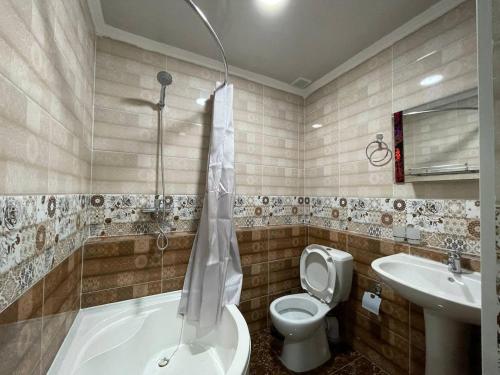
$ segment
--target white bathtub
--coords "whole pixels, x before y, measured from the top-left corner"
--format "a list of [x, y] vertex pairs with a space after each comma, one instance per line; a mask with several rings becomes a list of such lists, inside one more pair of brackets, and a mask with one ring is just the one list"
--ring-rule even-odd
[[177, 309], [180, 298], [180, 291], [152, 296], [84, 309], [79, 312], [48, 373], [52, 375], [128, 375], [213, 374], [242, 375], [248, 372], [250, 353], [250, 338], [247, 324], [235, 305], [226, 306], [220, 323], [217, 328], [207, 334], [200, 333], [192, 324], [185, 323], [179, 349], [168, 365], [160, 368], [157, 364], [162, 357], [169, 357], [176, 347], [181, 333], [182, 319], [177, 316]]

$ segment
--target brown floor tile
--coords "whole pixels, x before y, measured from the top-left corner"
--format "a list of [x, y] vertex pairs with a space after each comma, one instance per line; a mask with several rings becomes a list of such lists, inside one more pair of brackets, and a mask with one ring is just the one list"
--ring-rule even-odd
[[[286, 368], [281, 362], [279, 358], [279, 354], [282, 346], [282, 341], [272, 335], [269, 330], [261, 330], [251, 334], [252, 344], [252, 351], [250, 363], [250, 375], [270, 375], [295, 374]], [[331, 375], [336, 374], [383, 375], [385, 373], [355, 351], [351, 350], [347, 350], [337, 353], [333, 349], [332, 353], [332, 357], [328, 362], [316, 369], [306, 374], [324, 374]]]
[[385, 375], [386, 373], [375, 365], [365, 358], [361, 357], [352, 362], [339, 370], [333, 373], [335, 375]]

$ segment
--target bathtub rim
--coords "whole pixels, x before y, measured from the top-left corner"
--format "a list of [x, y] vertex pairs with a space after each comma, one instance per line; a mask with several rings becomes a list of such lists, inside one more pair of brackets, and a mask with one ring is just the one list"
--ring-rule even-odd
[[[71, 343], [75, 340], [78, 329], [86, 317], [95, 313], [100, 313], [117, 309], [131, 307], [139, 302], [143, 302], [145, 307], [151, 306], [163, 302], [168, 302], [179, 301], [181, 296], [181, 291], [177, 290], [153, 295], [84, 308], [79, 310], [68, 333], [65, 338], [52, 362], [47, 375], [57, 375], [69, 350]], [[239, 375], [248, 373], [251, 353], [251, 344], [248, 326], [243, 316], [235, 304], [225, 306], [229, 313], [236, 327], [236, 334], [238, 338], [238, 342], [235, 351], [235, 355], [230, 367], [226, 370], [226, 375]], [[246, 348], [246, 352], [242, 352], [243, 348]]]

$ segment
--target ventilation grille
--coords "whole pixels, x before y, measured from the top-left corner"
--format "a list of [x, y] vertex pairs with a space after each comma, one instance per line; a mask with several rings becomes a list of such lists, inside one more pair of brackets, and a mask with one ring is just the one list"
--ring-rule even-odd
[[312, 82], [311, 80], [301, 77], [300, 77], [293, 81], [291, 85], [298, 88], [303, 89], [310, 85]]

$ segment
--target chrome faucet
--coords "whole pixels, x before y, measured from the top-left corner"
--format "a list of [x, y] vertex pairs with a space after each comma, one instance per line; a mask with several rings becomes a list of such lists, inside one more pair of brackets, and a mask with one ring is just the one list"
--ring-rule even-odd
[[448, 255], [448, 263], [447, 261], [449, 271], [455, 274], [460, 274], [462, 273], [461, 260], [461, 254], [460, 252], [455, 250], [451, 250]]

